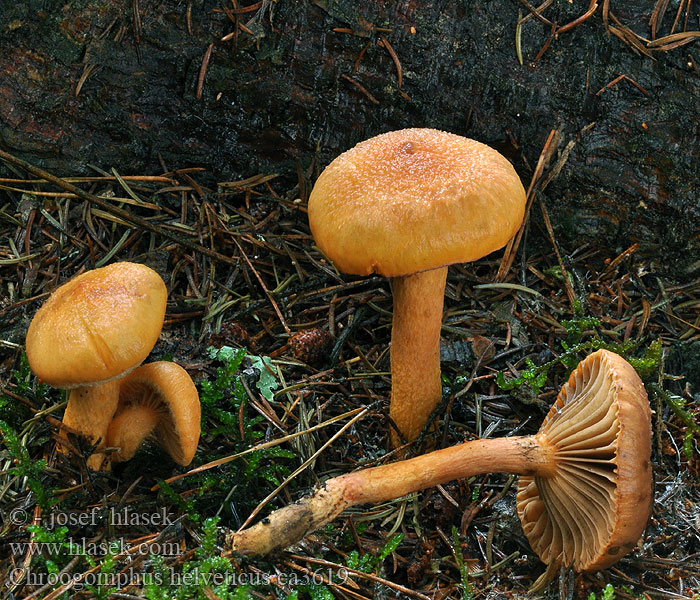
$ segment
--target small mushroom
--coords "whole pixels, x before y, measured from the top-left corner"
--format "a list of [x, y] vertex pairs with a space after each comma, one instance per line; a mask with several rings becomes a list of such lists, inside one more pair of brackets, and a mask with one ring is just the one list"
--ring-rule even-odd
[[227, 537], [227, 546], [235, 552], [246, 555], [266, 554], [289, 545], [333, 519], [348, 507], [362, 503], [378, 503], [459, 478], [490, 472], [519, 473], [517, 510], [527, 537], [540, 558], [549, 565], [548, 574], [563, 564], [582, 572], [609, 567], [633, 548], [643, 532], [651, 511], [652, 493], [650, 408], [642, 382], [630, 364], [614, 353], [599, 349], [580, 363], [560, 392], [537, 434], [531, 436], [476, 440], [399, 462], [358, 471], [328, 480], [312, 495], [275, 512], [258, 524]]
[[111, 456], [113, 462], [122, 462], [131, 459], [145, 439], [151, 438], [171, 455], [176, 463], [185, 466], [191, 462], [196, 451], [200, 435], [201, 408], [197, 389], [186, 370], [172, 362], [161, 361], [142, 365], [120, 382], [119, 402], [115, 416], [109, 426], [107, 434], [107, 446], [118, 448]]
[[89, 439], [96, 447], [96, 452], [89, 457], [87, 463], [94, 470], [108, 468], [103, 450], [107, 428], [116, 410], [119, 391], [119, 379], [136, 367], [147, 357], [158, 339], [164, 319], [167, 297], [167, 289], [161, 277], [153, 270], [141, 264], [119, 262], [86, 272], [59, 286], [36, 313], [28, 329], [26, 340], [26, 352], [32, 370], [43, 382], [56, 387], [71, 390], [63, 420], [64, 425]]
[[[411, 442], [416, 439], [441, 398], [439, 346], [447, 265], [476, 260], [502, 247], [516, 232], [524, 216], [525, 192], [518, 176], [509, 161], [492, 148], [468, 138], [432, 129], [405, 129], [382, 134], [362, 142], [333, 160], [320, 175], [309, 198], [308, 212], [311, 231], [318, 246], [340, 271], [358, 275], [379, 274], [392, 278], [394, 304], [391, 349], [392, 386], [390, 416], [402, 436]], [[398, 446], [401, 437], [393, 431], [391, 443]]]

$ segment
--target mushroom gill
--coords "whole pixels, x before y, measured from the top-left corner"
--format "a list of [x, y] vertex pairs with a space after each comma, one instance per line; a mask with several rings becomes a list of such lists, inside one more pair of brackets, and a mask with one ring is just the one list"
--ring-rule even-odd
[[[556, 476], [522, 475], [519, 480], [516, 504], [518, 513], [531, 546], [545, 563], [570, 565], [577, 571], [604, 568], [615, 562], [635, 545], [647, 522], [651, 504], [650, 431], [650, 411], [641, 382], [621, 363], [628, 364], [611, 352], [599, 351], [580, 363], [560, 392], [544, 421], [537, 435], [541, 442], [553, 445], [556, 449], [554, 456], [558, 467]], [[634, 499], [637, 510], [630, 512], [624, 508], [630, 499]], [[625, 452], [624, 463], [620, 469], [621, 449]], [[630, 418], [641, 427], [635, 428], [628, 422]], [[625, 417], [625, 428], [621, 426], [621, 412]]]

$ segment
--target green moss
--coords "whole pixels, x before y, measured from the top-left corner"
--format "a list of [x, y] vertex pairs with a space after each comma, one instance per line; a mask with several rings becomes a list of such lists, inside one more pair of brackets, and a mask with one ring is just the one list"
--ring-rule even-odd
[[687, 408], [687, 401], [683, 398], [673, 394], [663, 389], [658, 384], [650, 384], [649, 388], [655, 396], [663, 401], [665, 405], [669, 407], [674, 416], [682, 423], [685, 428], [683, 439], [683, 454], [687, 460], [691, 460], [695, 451], [696, 444], [696, 440], [700, 435], [700, 427], [697, 423], [694, 415]]
[[460, 581], [459, 588], [461, 592], [462, 600], [471, 600], [474, 596], [474, 592], [469, 580], [469, 569], [468, 564], [464, 559], [461, 545], [457, 528], [453, 525], [452, 530], [453, 552], [460, 574]]
[[650, 378], [653, 374], [657, 372], [662, 362], [663, 356], [663, 348], [660, 338], [651, 342], [651, 344], [644, 349], [644, 355], [641, 357], [627, 356], [627, 360], [636, 370], [642, 379]]
[[[602, 589], [600, 599], [603, 600], [615, 600], [615, 592], [613, 586], [610, 584], [608, 584]], [[595, 593], [591, 592], [588, 597], [588, 600], [596, 600], [596, 596]]]
[[46, 482], [46, 459], [35, 459], [30, 456], [23, 442], [12, 427], [6, 421], [0, 421], [0, 432], [2, 445], [7, 451], [11, 459], [10, 466], [8, 470], [10, 474], [26, 479], [26, 485], [34, 495], [37, 503], [44, 511], [48, 511], [56, 501], [54, 497], [53, 490]]
[[145, 597], [149, 600], [207, 600], [214, 596], [222, 600], [252, 600], [248, 585], [236, 585], [236, 575], [232, 564], [228, 559], [221, 557], [217, 548], [218, 525], [219, 517], [211, 517], [203, 521], [200, 533], [201, 541], [193, 560], [185, 562], [177, 572], [170, 570], [161, 556], [154, 555], [149, 558], [151, 570], [144, 578], [144, 587]]
[[[576, 368], [583, 355], [601, 349], [605, 349], [620, 355], [628, 361], [635, 369], [642, 379], [647, 379], [660, 369], [662, 358], [662, 346], [660, 340], [655, 340], [645, 348], [642, 357], [636, 357], [631, 354], [638, 349], [639, 341], [631, 340], [622, 343], [606, 341], [598, 337], [570, 346], [565, 341], [560, 342], [564, 351], [556, 358], [537, 366], [531, 359], [526, 358], [527, 368], [520, 371], [518, 377], [507, 379], [502, 370], [496, 373], [496, 382], [499, 388], [507, 391], [515, 390], [527, 384], [536, 394], [540, 393], [546, 382], [548, 374], [552, 367], [558, 364], [564, 365], [569, 373]], [[578, 320], [575, 325], [571, 325], [570, 338], [577, 339], [583, 320]]]

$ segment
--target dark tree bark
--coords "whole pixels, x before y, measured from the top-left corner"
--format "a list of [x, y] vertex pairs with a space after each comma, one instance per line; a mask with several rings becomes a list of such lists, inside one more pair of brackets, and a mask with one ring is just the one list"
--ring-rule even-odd
[[[663, 267], [673, 266], [678, 275], [693, 276], [700, 267], [700, 141], [698, 41], [667, 51], [633, 49], [631, 30], [651, 39], [650, 17], [656, 3], [618, 0], [548, 41], [553, 27], [532, 17], [519, 28], [523, 65], [516, 56], [516, 21], [528, 11], [518, 2], [400, 0], [396, 2], [333, 0], [264, 0], [233, 12], [229, 0], [33, 0], [26, 2], [3, 1], [0, 46], [0, 146], [61, 175], [85, 172], [90, 164], [127, 173], [158, 172], [162, 161], [168, 168], [205, 167], [210, 181], [246, 178], [259, 172], [283, 174], [292, 182], [313, 163], [316, 172], [340, 152], [363, 139], [389, 129], [430, 125], [487, 142], [511, 158], [527, 184], [551, 129], [560, 130], [559, 150], [550, 161], [550, 171], [570, 142], [574, 142], [560, 172], [542, 194], [560, 239], [572, 247], [593, 239], [609, 245], [611, 256], [636, 240]], [[544, 10], [543, 19], [561, 26], [583, 16], [587, 6], [561, 1]], [[698, 6], [693, 2], [690, 14], [680, 13], [675, 33], [700, 29]], [[670, 34], [677, 10], [670, 8], [657, 25], [656, 39]], [[208, 45], [213, 45], [200, 93], [196, 90]], [[398, 87], [398, 71], [390, 47], [401, 65], [402, 85]]]

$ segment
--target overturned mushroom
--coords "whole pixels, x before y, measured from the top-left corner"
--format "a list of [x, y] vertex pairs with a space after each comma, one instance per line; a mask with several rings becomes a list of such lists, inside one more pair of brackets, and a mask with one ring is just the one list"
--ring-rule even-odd
[[345, 509], [356, 504], [381, 502], [452, 480], [490, 472], [521, 474], [517, 497], [517, 510], [530, 543], [542, 560], [553, 568], [563, 564], [580, 571], [602, 569], [614, 563], [635, 546], [649, 518], [652, 500], [650, 408], [642, 382], [630, 364], [614, 353], [599, 349], [580, 363], [560, 392], [537, 434], [531, 436], [476, 440], [392, 464], [361, 470], [328, 480], [314, 493], [293, 504], [274, 512], [260, 523], [227, 537], [227, 546], [234, 552], [246, 555], [266, 554], [289, 545], [338, 516]]
[[89, 439], [98, 448], [87, 460], [87, 465], [96, 470], [109, 467], [102, 452], [107, 429], [117, 407], [119, 379], [136, 367], [147, 357], [158, 339], [164, 319], [167, 297], [166, 285], [158, 274], [144, 265], [126, 262], [119, 262], [86, 272], [68, 281], [55, 290], [34, 316], [26, 335], [26, 352], [32, 370], [44, 382], [53, 386], [71, 390], [63, 420], [64, 425]]
[[200, 435], [201, 407], [197, 390], [188, 373], [180, 366], [171, 362], [160, 361], [144, 365], [138, 368], [120, 382], [118, 409], [107, 431], [107, 445], [119, 449], [111, 455], [113, 463], [130, 460], [144, 441], [149, 437], [168, 452], [175, 462], [184, 466], [191, 462], [196, 451]]
[[432, 129], [417, 128], [388, 132], [365, 141], [337, 157], [320, 175], [309, 198], [308, 210], [310, 226], [317, 245], [342, 272], [359, 275], [378, 274], [392, 278], [394, 304], [391, 346], [392, 390], [389, 413], [401, 435], [392, 432], [392, 444], [398, 445], [402, 437], [414, 442], [441, 399], [439, 345], [447, 265], [476, 260], [504, 246], [520, 226], [525, 210], [525, 192], [517, 174], [508, 160], [492, 148], [468, 138]]

